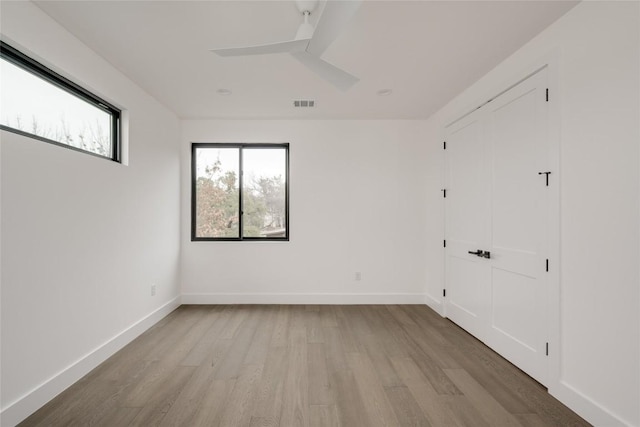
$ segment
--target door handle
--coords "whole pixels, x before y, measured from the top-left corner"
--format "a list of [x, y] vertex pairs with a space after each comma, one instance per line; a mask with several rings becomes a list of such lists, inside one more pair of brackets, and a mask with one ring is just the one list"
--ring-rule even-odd
[[490, 251], [484, 251], [479, 249], [475, 251], [468, 251], [469, 254], [475, 255], [479, 257], [484, 257], [482, 258], [490, 259], [491, 257]]

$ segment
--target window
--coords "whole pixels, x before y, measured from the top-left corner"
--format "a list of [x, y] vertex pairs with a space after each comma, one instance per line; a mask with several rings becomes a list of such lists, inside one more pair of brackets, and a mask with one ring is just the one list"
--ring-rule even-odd
[[288, 213], [289, 180], [288, 175], [289, 144], [233, 144], [193, 143], [192, 148], [192, 240], [289, 240], [288, 226], [289, 222]]
[[120, 111], [105, 101], [42, 65], [4, 42], [0, 42], [0, 129], [12, 132], [75, 150], [117, 161], [119, 161], [119, 127]]

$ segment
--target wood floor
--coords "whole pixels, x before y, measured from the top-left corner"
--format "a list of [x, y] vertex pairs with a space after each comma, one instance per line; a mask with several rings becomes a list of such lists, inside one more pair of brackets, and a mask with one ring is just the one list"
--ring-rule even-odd
[[182, 306], [23, 422], [24, 426], [249, 426], [315, 427], [320, 426], [366, 427], [383, 426], [583, 426], [589, 424], [552, 397], [541, 386], [451, 322], [442, 318], [425, 306], [241, 306]]

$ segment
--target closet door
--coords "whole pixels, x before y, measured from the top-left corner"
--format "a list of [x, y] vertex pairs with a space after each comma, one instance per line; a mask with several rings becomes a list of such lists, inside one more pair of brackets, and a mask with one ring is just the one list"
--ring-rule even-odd
[[[546, 70], [542, 70], [502, 94], [447, 129], [447, 196], [445, 200], [446, 212], [446, 315], [541, 383], [546, 382], [547, 364], [545, 351], [548, 334], [546, 260], [548, 235], [546, 175], [548, 154], [547, 135]], [[469, 254], [479, 250], [483, 252], [479, 255]]]
[[488, 267], [490, 261], [472, 253], [486, 247], [490, 237], [490, 182], [488, 175], [485, 112], [478, 110], [457, 123], [449, 129], [446, 142], [447, 170], [447, 181], [445, 197], [446, 215], [446, 316], [477, 337], [484, 341], [488, 335], [487, 319], [490, 312], [490, 271]]
[[548, 332], [547, 317], [547, 291], [546, 264], [548, 219], [546, 175], [538, 173], [548, 171], [546, 80], [546, 71], [542, 70], [486, 105], [487, 113], [488, 138], [490, 142], [492, 200], [491, 204], [492, 220], [490, 248], [491, 256], [491, 296], [490, 337], [488, 344], [524, 371], [542, 383], [546, 381], [546, 355], [545, 350]]

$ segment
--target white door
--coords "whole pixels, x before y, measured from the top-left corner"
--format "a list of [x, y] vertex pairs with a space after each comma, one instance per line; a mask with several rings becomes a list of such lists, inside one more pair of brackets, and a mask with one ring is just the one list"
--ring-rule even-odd
[[484, 341], [489, 333], [485, 319], [489, 316], [490, 296], [490, 273], [488, 260], [469, 253], [486, 247], [490, 237], [490, 206], [489, 201], [490, 181], [487, 176], [488, 148], [486, 142], [486, 124], [483, 118], [483, 112], [478, 110], [449, 128], [446, 142], [447, 170], [447, 181], [445, 197], [446, 209], [446, 298], [446, 313], [449, 318], [480, 339]]
[[[547, 132], [546, 70], [542, 70], [504, 93], [449, 128], [447, 139], [447, 196], [446, 200], [447, 276], [446, 314], [449, 318], [476, 336], [527, 373], [544, 384], [547, 373], [546, 345], [548, 332], [546, 258], [547, 248], [547, 174], [548, 155]], [[475, 146], [469, 134], [462, 137], [466, 122], [477, 129]], [[482, 256], [464, 254], [482, 250]]]

